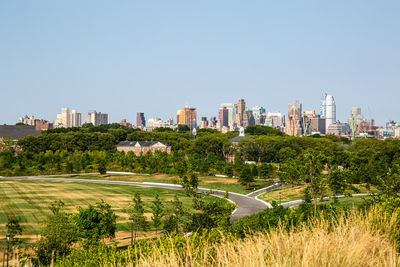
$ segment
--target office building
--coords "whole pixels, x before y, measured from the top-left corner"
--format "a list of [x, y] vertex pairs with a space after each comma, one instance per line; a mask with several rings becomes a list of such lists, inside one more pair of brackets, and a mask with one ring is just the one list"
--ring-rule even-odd
[[333, 96], [325, 93], [322, 95], [320, 109], [321, 114], [321, 118], [325, 118], [326, 120], [326, 129], [328, 129], [330, 124], [336, 123], [336, 106], [335, 101]]
[[98, 126], [104, 124], [108, 124], [108, 114], [97, 112], [94, 110], [90, 111], [89, 112], [86, 116], [85, 121], [86, 123], [90, 123], [94, 125], [94, 126]]
[[287, 135], [294, 136], [302, 136], [303, 132], [302, 125], [302, 105], [297, 101], [296, 100], [293, 104], [289, 104], [288, 109], [289, 109], [288, 114], [288, 120], [286, 121], [286, 125], [285, 132]]
[[82, 123], [82, 114], [77, 112], [78, 111], [74, 109], [71, 111], [70, 122], [71, 123], [70, 127], [81, 127]]
[[221, 104], [221, 108], [225, 108], [224, 107], [228, 109], [228, 122], [229, 128], [234, 129], [234, 128], [236, 124], [237, 106], [237, 104], [229, 103], [223, 103], [225, 104]]
[[238, 127], [243, 126], [244, 119], [246, 108], [245, 100], [243, 99], [239, 99], [237, 106], [236, 123]]
[[282, 113], [276, 112], [268, 112], [266, 115], [265, 123], [263, 123], [267, 126], [275, 128], [279, 128], [282, 129], [285, 125], [285, 117]]
[[229, 110], [225, 107], [221, 107], [219, 110], [219, 117], [220, 127], [229, 127]]
[[137, 128], [141, 128], [146, 126], [146, 122], [144, 114], [145, 113], [139, 112], [137, 114]]
[[177, 112], [177, 123], [180, 125], [186, 125], [190, 127], [191, 128], [195, 128], [197, 124], [197, 113], [196, 108], [186, 106]]
[[265, 108], [264, 108], [260, 106], [255, 106], [251, 109], [255, 120], [257, 120], [257, 119], [260, 115], [265, 114], [266, 111]]

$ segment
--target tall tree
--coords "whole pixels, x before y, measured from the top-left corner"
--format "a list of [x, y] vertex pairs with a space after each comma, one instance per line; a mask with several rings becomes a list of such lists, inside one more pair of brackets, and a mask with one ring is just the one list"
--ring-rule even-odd
[[153, 225], [155, 228], [156, 232], [156, 236], [157, 238], [157, 233], [159, 228], [162, 224], [162, 218], [164, 215], [164, 206], [161, 200], [160, 199], [158, 194], [156, 194], [155, 199], [152, 203], [152, 208], [151, 206], [152, 212], [152, 217]]
[[145, 210], [144, 208], [144, 204], [139, 193], [135, 193], [133, 200], [133, 205], [131, 209], [131, 215], [133, 219], [133, 226], [135, 230], [135, 240], [136, 242], [137, 232], [139, 229], [146, 230], [148, 225], [146, 219], [144, 215]]

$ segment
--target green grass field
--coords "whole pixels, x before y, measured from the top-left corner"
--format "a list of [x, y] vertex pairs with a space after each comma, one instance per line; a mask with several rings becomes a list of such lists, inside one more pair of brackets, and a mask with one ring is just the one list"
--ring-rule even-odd
[[[302, 199], [304, 198], [304, 196], [303, 192], [306, 187], [306, 185], [297, 185], [295, 186], [289, 185], [283, 187], [273, 191], [266, 193], [259, 197], [261, 199], [268, 202], [276, 201], [279, 202], [279, 193], [281, 193], [281, 203], [285, 202]], [[353, 185], [358, 188], [360, 192], [358, 193], [375, 193], [378, 191], [374, 188], [371, 188], [369, 191], [365, 186], [361, 185]], [[332, 194], [331, 190], [327, 190], [326, 196], [331, 196]], [[350, 193], [355, 193], [350, 191], [346, 191], [345, 194]]]
[[[89, 174], [87, 175], [56, 176], [53, 177], [68, 178], [84, 179], [107, 180], [125, 181], [138, 182], [145, 182], [168, 183], [179, 183], [179, 177], [162, 174], [146, 175], [127, 175], [111, 174], [101, 175]], [[246, 187], [238, 183], [236, 178], [229, 178], [210, 176], [203, 176], [199, 178], [199, 187], [220, 190], [245, 194], [252, 192], [252, 191], [247, 189]], [[274, 183], [267, 181], [261, 180], [257, 180], [251, 184], [256, 186], [256, 190], [257, 189], [269, 186]]]
[[[61, 200], [65, 203], [65, 207], [68, 212], [76, 212], [76, 207], [79, 206], [85, 207], [90, 204], [94, 204], [102, 199], [106, 202], [110, 204], [118, 217], [117, 222], [117, 240], [129, 239], [129, 233], [130, 225], [128, 220], [129, 216], [127, 212], [131, 205], [133, 196], [136, 192], [140, 193], [145, 205], [146, 216], [150, 219], [151, 213], [150, 207], [156, 193], [159, 194], [166, 207], [172, 209], [170, 201], [177, 195], [184, 205], [186, 209], [190, 210], [193, 202], [187, 197], [183, 191], [163, 189], [159, 188], [149, 188], [119, 185], [94, 184], [86, 183], [53, 182], [39, 181], [21, 181], [15, 180], [11, 181], [3, 180], [0, 183], [0, 235], [3, 236], [7, 233], [5, 226], [8, 214], [19, 218], [23, 227], [23, 237], [29, 239], [35, 239], [39, 234], [47, 215], [51, 213], [48, 207], [51, 202], [55, 200]], [[225, 200], [209, 196], [208, 199], [216, 199], [221, 202]], [[139, 234], [148, 236], [152, 234], [148, 232]]]
[[[371, 198], [370, 196], [353, 196], [355, 197], [338, 198], [338, 202], [337, 205], [344, 208], [362, 208], [368, 199], [372, 199]], [[334, 201], [332, 199], [325, 201], [319, 203], [326, 204], [332, 204]]]

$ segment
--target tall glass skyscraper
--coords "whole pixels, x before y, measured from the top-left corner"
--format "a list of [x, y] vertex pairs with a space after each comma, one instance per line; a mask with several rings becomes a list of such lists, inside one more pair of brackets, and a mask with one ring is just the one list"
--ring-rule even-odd
[[320, 107], [321, 118], [325, 118], [326, 120], [326, 129], [328, 129], [328, 126], [331, 124], [336, 123], [336, 106], [335, 101], [333, 96], [328, 94], [324, 93], [321, 98]]

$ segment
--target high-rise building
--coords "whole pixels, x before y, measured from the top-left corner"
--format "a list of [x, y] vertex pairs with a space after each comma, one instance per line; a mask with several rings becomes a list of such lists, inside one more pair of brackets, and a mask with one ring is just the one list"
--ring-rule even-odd
[[284, 127], [285, 123], [285, 117], [282, 113], [276, 112], [269, 112], [266, 114], [265, 125], [272, 127], [282, 129]]
[[69, 108], [62, 108], [61, 110], [61, 114], [62, 124], [66, 127], [71, 127], [71, 117]]
[[260, 116], [260, 115], [265, 113], [266, 111], [264, 107], [259, 106], [255, 106], [251, 109], [253, 113], [253, 115], [255, 120], [257, 120], [258, 116]]
[[332, 95], [327, 95], [326, 100], [326, 115], [325, 113], [326, 119], [326, 127], [327, 129], [330, 124], [336, 123], [336, 106], [335, 101]]
[[219, 110], [219, 115], [220, 127], [228, 127], [229, 125], [229, 110], [225, 107], [221, 107]]
[[325, 118], [326, 116], [326, 100], [327, 94], [325, 93], [323, 93], [320, 101], [320, 114], [321, 118]]
[[245, 128], [249, 126], [251, 126], [255, 125], [255, 120], [253, 115], [253, 111], [251, 110], [246, 110], [243, 117], [243, 121], [242, 126]]
[[237, 107], [236, 122], [236, 123], [238, 127], [243, 126], [244, 116], [246, 108], [245, 100], [243, 99], [239, 99]]
[[221, 108], [222, 108], [226, 107], [228, 110], [228, 124], [231, 129], [233, 129], [235, 126], [236, 122], [237, 108], [237, 104], [229, 103], [223, 103], [225, 104], [221, 104]]
[[[57, 114], [57, 118], [55, 122], [55, 127], [80, 127], [78, 126], [73, 126], [71, 113], [70, 112], [69, 108], [62, 108], [60, 114]], [[75, 114], [80, 114], [75, 110], [74, 110]], [[77, 118], [80, 116], [76, 115], [74, 116], [79, 116], [74, 118], [78, 119]]]
[[200, 126], [200, 128], [208, 128], [209, 124], [207, 118], [208, 117], [201, 117]]
[[328, 129], [329, 125], [335, 123], [336, 123], [336, 106], [335, 101], [332, 95], [330, 95], [325, 93], [322, 95], [320, 108], [321, 118], [325, 118], [326, 120], [326, 129]]
[[94, 110], [90, 111], [89, 112], [86, 116], [85, 121], [87, 123], [91, 123], [95, 126], [98, 126], [104, 124], [108, 124], [108, 114], [97, 112]]
[[286, 126], [285, 131], [287, 135], [296, 136], [301, 136], [302, 134], [302, 105], [297, 101], [296, 100], [293, 104], [289, 104], [288, 119], [286, 122]]
[[182, 125], [186, 125], [190, 127], [191, 128], [195, 128], [197, 124], [197, 113], [196, 108], [192, 107], [188, 107], [186, 106], [179, 110], [177, 116], [177, 120], [178, 124]]
[[146, 122], [144, 114], [145, 113], [139, 112], [137, 114], [137, 127], [140, 128], [144, 127], [146, 126]]
[[82, 121], [82, 114], [77, 112], [77, 110], [73, 109], [71, 112], [71, 117], [70, 115], [71, 121], [71, 127], [81, 127]]

